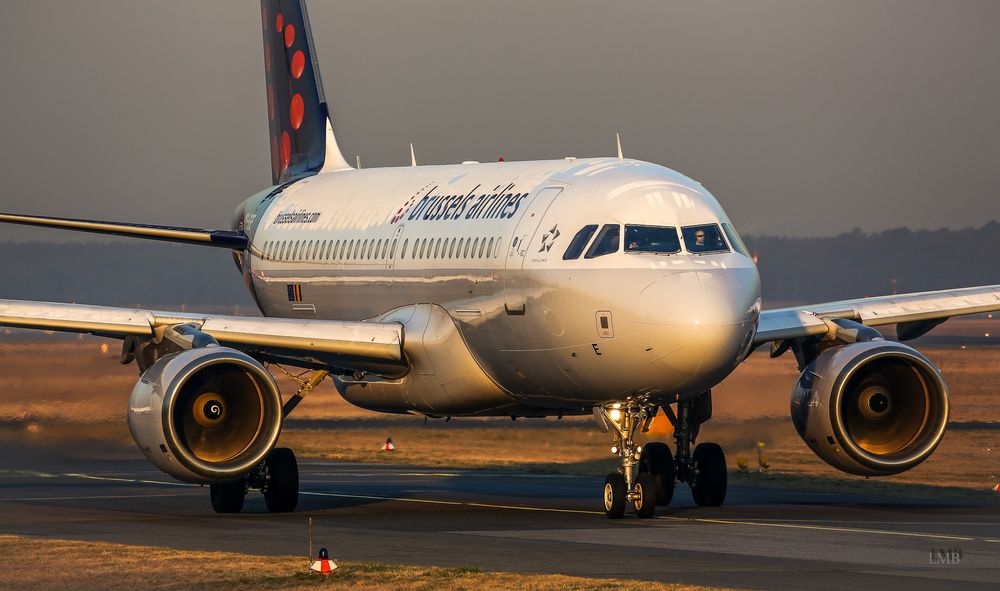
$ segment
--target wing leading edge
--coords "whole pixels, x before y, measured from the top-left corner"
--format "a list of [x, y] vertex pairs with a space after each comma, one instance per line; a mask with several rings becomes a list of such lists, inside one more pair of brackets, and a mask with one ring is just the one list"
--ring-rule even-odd
[[831, 327], [830, 319], [848, 319], [870, 326], [895, 324], [901, 340], [907, 340], [921, 335], [950, 317], [996, 311], [1000, 311], [1000, 285], [976, 287], [873, 297], [762, 311], [754, 344], [758, 345], [768, 342], [824, 334], [836, 329]]
[[359, 322], [248, 317], [170, 312], [73, 304], [7, 300], [0, 300], [0, 326], [91, 334], [122, 339], [129, 337], [157, 338], [157, 328], [183, 324], [195, 324], [200, 331], [213, 337], [222, 345], [260, 354], [264, 359], [292, 361], [298, 360], [314, 366], [326, 366], [349, 370], [406, 365], [403, 349], [403, 326], [397, 323]]

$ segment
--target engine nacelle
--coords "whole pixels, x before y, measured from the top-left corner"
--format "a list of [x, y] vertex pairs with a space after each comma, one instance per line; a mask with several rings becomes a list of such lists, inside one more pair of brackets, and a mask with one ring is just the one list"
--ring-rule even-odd
[[802, 373], [790, 399], [792, 420], [800, 436], [818, 456], [834, 467], [849, 473], [868, 476], [896, 474], [911, 469], [931, 455], [943, 437], [949, 419], [949, 399], [946, 385], [938, 369], [924, 356], [908, 346], [893, 342], [869, 341], [834, 347], [823, 351]]
[[260, 363], [240, 351], [218, 346], [209, 346], [172, 353], [158, 360], [144, 372], [134, 387], [129, 401], [128, 422], [133, 438], [146, 457], [160, 470], [183, 481], [198, 483], [216, 483], [230, 481], [246, 473], [263, 460], [278, 440], [282, 421], [282, 405], [279, 390], [273, 378]]

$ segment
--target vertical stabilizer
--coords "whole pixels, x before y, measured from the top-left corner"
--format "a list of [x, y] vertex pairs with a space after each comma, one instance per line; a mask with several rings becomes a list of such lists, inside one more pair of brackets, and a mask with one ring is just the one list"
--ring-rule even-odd
[[324, 93], [304, 0], [261, 0], [261, 6], [268, 114], [271, 150], [272, 182], [277, 184], [299, 176], [317, 172], [350, 168], [339, 149], [334, 134]]

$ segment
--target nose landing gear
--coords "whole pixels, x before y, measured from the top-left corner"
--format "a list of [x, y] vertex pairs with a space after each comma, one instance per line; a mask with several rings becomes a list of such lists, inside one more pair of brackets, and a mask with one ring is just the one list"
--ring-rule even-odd
[[630, 401], [623, 403], [615, 403], [595, 409], [605, 426], [613, 429], [613, 440], [611, 452], [620, 458], [621, 466], [618, 471], [608, 475], [605, 482], [604, 493], [604, 508], [607, 517], [613, 519], [621, 518], [624, 514], [627, 503], [632, 502], [636, 516], [643, 518], [652, 516], [657, 502], [658, 483], [652, 473], [639, 471], [638, 466], [642, 457], [642, 448], [635, 443], [634, 436], [636, 431], [641, 425], [646, 432], [656, 412], [656, 407], [646, 407]]
[[634, 439], [637, 429], [648, 430], [658, 408], [632, 401], [613, 403], [595, 408], [595, 413], [605, 427], [613, 431], [611, 452], [619, 457], [621, 465], [617, 471], [606, 477], [603, 498], [606, 517], [613, 519], [621, 518], [630, 502], [638, 518], [652, 517], [656, 505], [665, 506], [671, 502], [676, 481], [686, 482], [690, 485], [695, 503], [699, 506], [720, 506], [724, 502], [727, 489], [727, 469], [723, 449], [716, 443], [700, 443], [692, 450], [701, 424], [711, 418], [711, 392], [706, 392], [700, 395], [678, 400], [676, 414], [669, 404], [663, 407], [667, 417], [674, 427], [675, 454], [665, 442], [649, 442], [642, 446], [637, 445]]

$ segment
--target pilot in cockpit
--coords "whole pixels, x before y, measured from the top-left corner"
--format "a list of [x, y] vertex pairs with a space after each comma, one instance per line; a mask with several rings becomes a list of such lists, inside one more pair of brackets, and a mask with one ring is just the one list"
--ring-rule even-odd
[[695, 232], [695, 237], [694, 250], [699, 250], [704, 249], [705, 245], [705, 231], [700, 229]]

